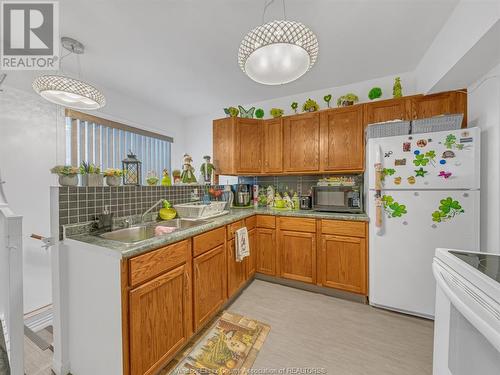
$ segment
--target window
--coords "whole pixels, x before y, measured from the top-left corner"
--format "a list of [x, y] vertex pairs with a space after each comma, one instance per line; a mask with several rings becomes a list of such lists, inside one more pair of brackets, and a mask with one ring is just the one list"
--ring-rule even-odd
[[163, 169], [171, 170], [171, 145], [173, 138], [135, 128], [122, 124], [71, 110], [66, 109], [65, 137], [66, 141], [66, 164], [77, 166], [83, 161], [95, 164], [103, 170], [110, 168], [121, 168], [123, 160], [129, 151], [133, 152], [142, 163], [142, 182], [146, 181], [147, 174], [151, 171], [155, 172], [157, 176], [161, 177]]

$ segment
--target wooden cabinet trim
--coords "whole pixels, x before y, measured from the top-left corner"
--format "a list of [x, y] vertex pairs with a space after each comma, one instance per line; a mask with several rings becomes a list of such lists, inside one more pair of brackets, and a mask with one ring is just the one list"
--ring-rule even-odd
[[225, 239], [225, 227], [220, 227], [218, 228], [193, 237], [193, 257], [196, 257], [224, 243]]
[[262, 121], [263, 131], [263, 155], [262, 160], [264, 161], [263, 170], [264, 173], [281, 173], [283, 170], [283, 121], [282, 117], [277, 119], [270, 119]]
[[191, 239], [187, 239], [147, 253], [130, 259], [129, 262], [129, 282], [131, 286], [135, 286], [148, 280], [181, 264], [185, 263], [190, 257], [190, 245]]

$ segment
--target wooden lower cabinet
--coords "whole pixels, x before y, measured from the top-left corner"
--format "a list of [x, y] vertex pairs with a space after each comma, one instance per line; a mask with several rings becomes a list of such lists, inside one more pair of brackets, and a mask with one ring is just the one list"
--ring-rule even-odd
[[227, 252], [227, 290], [228, 298], [232, 297], [246, 282], [247, 278], [246, 263], [247, 265], [246, 259], [241, 262], [237, 262], [235, 256], [235, 239], [228, 241]]
[[247, 265], [247, 279], [248, 279], [253, 276], [256, 272], [256, 268], [257, 250], [256, 243], [257, 237], [256, 233], [257, 233], [256, 229], [253, 229], [248, 232], [249, 240], [250, 252], [250, 256], [246, 259]]
[[129, 295], [130, 353], [130, 375], [154, 374], [184, 345], [191, 335], [192, 327], [191, 317], [192, 311], [191, 282], [189, 275], [189, 264], [184, 264], [130, 291]]
[[273, 276], [277, 275], [276, 274], [276, 230], [267, 228], [256, 228], [256, 247], [257, 251], [256, 264], [256, 272]]
[[278, 240], [279, 244], [280, 264], [280, 277], [310, 283], [316, 283], [316, 233], [300, 232], [294, 231], [280, 230]]
[[321, 281], [323, 286], [330, 287], [365, 295], [367, 292], [367, 256], [366, 239], [362, 238], [323, 234], [321, 237], [321, 258], [320, 267]]
[[225, 245], [221, 245], [193, 259], [193, 284], [194, 306], [194, 326], [196, 332], [215, 315], [225, 302], [227, 293], [226, 286], [227, 281], [226, 260], [226, 252]]

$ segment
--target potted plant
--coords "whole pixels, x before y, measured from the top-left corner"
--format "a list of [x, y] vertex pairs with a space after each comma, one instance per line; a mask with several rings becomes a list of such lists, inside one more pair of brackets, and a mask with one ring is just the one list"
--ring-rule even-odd
[[274, 118], [278, 118], [283, 116], [284, 111], [282, 109], [276, 108], [272, 108], [270, 111], [271, 116]]
[[402, 86], [400, 77], [396, 77], [395, 80], [393, 87], [393, 98], [398, 98], [402, 97]]
[[319, 110], [319, 106], [316, 101], [313, 100], [309, 98], [309, 99], [305, 100], [307, 101], [303, 104], [302, 108], [303, 112], [313, 112]]
[[150, 171], [147, 176], [146, 181], [149, 186], [156, 186], [159, 180], [158, 175], [157, 177], [156, 172], [152, 171]]
[[231, 118], [232, 117], [236, 117], [238, 116], [239, 112], [238, 108], [234, 107], [230, 107], [228, 108], [228, 112]]
[[181, 171], [178, 169], [174, 169], [172, 173], [173, 179], [174, 184], [179, 184], [181, 181]]
[[109, 186], [119, 186], [121, 182], [121, 179], [123, 175], [123, 170], [119, 169], [109, 168], [104, 172], [104, 175], [106, 180], [106, 184]]
[[338, 98], [337, 105], [340, 106], [349, 106], [359, 101], [359, 100], [358, 96], [353, 93], [348, 93]]
[[67, 165], [63, 166], [59, 165], [54, 167], [50, 170], [52, 174], [56, 174], [59, 176], [58, 181], [61, 186], [78, 186], [78, 175], [80, 171], [78, 167], [71, 166]]
[[82, 186], [92, 187], [103, 186], [103, 176], [99, 167], [92, 163], [88, 163], [83, 161], [80, 166], [80, 173], [82, 176]]
[[259, 119], [263, 118], [265, 113], [264, 114], [264, 110], [262, 108], [258, 108], [255, 112], [255, 117]]
[[380, 87], [374, 87], [369, 91], [368, 96], [370, 100], [372, 100], [379, 99], [382, 95], [382, 91]]

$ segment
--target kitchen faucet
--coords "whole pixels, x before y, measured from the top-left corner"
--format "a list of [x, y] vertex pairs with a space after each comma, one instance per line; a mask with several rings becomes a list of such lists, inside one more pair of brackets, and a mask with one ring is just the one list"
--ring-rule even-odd
[[153, 206], [152, 206], [141, 215], [141, 219], [140, 222], [141, 224], [145, 222], [144, 221], [145, 215], [146, 215], [150, 212], [156, 207], [161, 204], [163, 204], [164, 199], [160, 199], [160, 200], [153, 204]]

